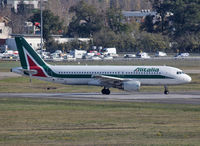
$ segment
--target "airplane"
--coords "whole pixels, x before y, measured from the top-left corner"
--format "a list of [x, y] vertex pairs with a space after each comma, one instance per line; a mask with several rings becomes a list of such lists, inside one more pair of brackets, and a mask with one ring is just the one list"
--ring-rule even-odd
[[190, 76], [186, 74], [180, 69], [168, 66], [82, 66], [78, 66], [66, 65], [68, 66], [60, 65], [51, 65], [45, 62], [35, 51], [22, 36], [16, 36], [15, 39], [17, 47], [19, 54], [21, 65], [21, 67], [16, 67], [11, 69], [12, 72], [33, 78], [51, 82], [69, 85], [77, 85], [100, 86], [104, 88], [101, 90], [102, 94], [109, 95], [110, 93], [110, 88], [116, 88], [127, 91], [131, 92], [135, 91], [139, 91], [140, 87], [145, 85], [146, 86], [150, 85], [151, 86], [164, 86], [164, 94], [169, 94], [168, 85], [176, 85], [189, 83], [192, 80]]

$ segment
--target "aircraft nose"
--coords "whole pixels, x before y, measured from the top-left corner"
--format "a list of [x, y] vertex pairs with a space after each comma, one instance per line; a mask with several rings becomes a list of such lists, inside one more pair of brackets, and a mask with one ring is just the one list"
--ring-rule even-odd
[[189, 75], [187, 80], [189, 81], [187, 82], [190, 82], [192, 81], [192, 79]]
[[192, 78], [188, 75], [187, 74], [186, 80], [188, 83], [192, 81]]

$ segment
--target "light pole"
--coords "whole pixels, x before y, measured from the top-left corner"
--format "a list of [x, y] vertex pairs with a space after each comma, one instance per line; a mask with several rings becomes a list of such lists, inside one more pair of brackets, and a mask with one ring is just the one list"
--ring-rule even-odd
[[44, 1], [40, 0], [40, 8], [41, 14], [40, 12], [41, 16], [41, 27], [40, 31], [41, 43], [41, 53], [43, 50], [43, 14], [42, 7], [43, 3], [42, 2]]

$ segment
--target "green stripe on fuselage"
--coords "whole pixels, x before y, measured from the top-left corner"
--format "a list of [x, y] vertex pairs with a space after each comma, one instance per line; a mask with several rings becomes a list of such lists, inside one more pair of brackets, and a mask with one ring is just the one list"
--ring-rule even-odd
[[[107, 75], [103, 74], [103, 75], [112, 77], [123, 78], [128, 78], [126, 79], [130, 78], [135, 79], [133, 78], [140, 79], [173, 79], [173, 78], [161, 75]], [[63, 78], [93, 78], [92, 76], [94, 75], [84, 74], [53, 74], [52, 77]]]

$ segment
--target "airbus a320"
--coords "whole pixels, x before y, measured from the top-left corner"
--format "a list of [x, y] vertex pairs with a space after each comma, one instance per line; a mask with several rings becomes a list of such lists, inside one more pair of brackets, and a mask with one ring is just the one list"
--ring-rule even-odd
[[183, 72], [183, 71], [177, 68], [172, 67], [168, 66], [79, 66], [73, 66], [69, 65], [65, 66], [61, 65], [51, 65], [45, 62], [34, 50], [27, 42], [24, 38], [20, 36], [15, 38], [16, 43], [19, 54], [21, 65], [21, 67], [12, 68], [11, 71], [22, 75], [27, 76], [38, 79], [55, 83], [70, 85], [78, 85], [99, 86], [103, 86], [102, 94], [110, 95], [110, 88], [116, 88], [130, 92], [139, 90], [141, 86], [147, 85], [152, 86], [164, 86], [164, 94], [169, 94], [168, 85], [174, 85], [185, 84], [191, 82], [191, 77]]

